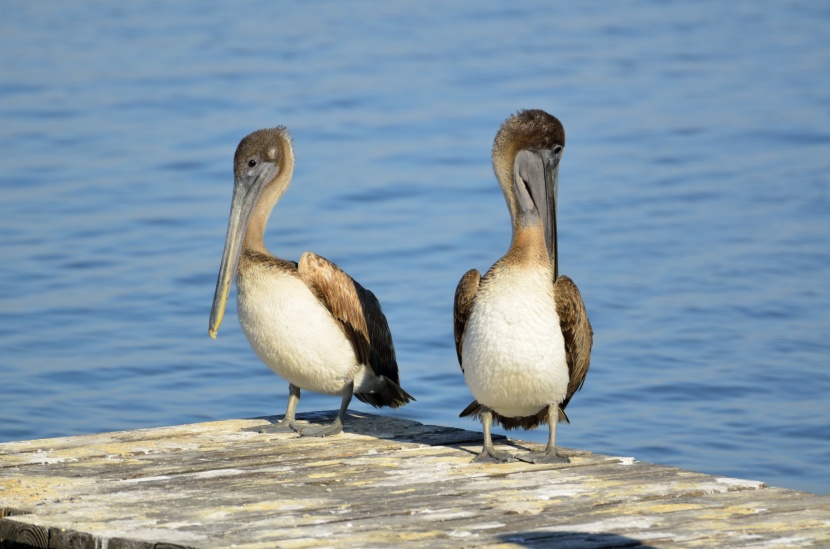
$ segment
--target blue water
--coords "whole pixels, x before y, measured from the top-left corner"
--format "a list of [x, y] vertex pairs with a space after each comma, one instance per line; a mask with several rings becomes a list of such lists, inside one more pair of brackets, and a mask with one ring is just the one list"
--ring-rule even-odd
[[[476, 423], [456, 417], [471, 399], [456, 362], [451, 321], [454, 287], [467, 268], [487, 269], [509, 246], [509, 218], [488, 159], [493, 136], [503, 119], [519, 108], [542, 108], [561, 118], [569, 135], [560, 174], [560, 269], [579, 284], [596, 332], [591, 372], [567, 411], [573, 423], [559, 430], [562, 445], [830, 494], [830, 148], [830, 6], [819, 2], [671, 2], [640, 0], [594, 4], [527, 2], [515, 5], [470, 0], [465, 2], [236, 3], [172, 2], [4, 2], [0, 41], [0, 440], [5, 441], [283, 413], [288, 387], [257, 360], [238, 327], [233, 302], [216, 342], [207, 337], [207, 324], [230, 204], [232, 155], [240, 138], [256, 128], [285, 124], [293, 134], [297, 161], [294, 182], [272, 216], [266, 239], [273, 252], [291, 260], [310, 249], [338, 263], [380, 298], [393, 331], [404, 385], [419, 401], [389, 415], [476, 429]], [[339, 399], [304, 392], [300, 411], [336, 408]], [[547, 434], [539, 430], [518, 435], [542, 442]]]

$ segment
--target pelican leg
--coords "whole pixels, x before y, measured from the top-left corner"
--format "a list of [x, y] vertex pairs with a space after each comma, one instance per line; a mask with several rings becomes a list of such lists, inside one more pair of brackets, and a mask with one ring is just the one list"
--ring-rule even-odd
[[333, 423], [327, 426], [321, 427], [311, 427], [305, 428], [299, 431], [300, 436], [324, 437], [338, 434], [342, 432], [343, 428], [343, 420], [353, 395], [354, 384], [351, 382], [344, 388], [340, 409]]
[[515, 461], [511, 454], [504, 452], [497, 452], [493, 446], [491, 434], [492, 416], [492, 411], [488, 408], [482, 406], [483, 411], [481, 415], [481, 419], [483, 428], [484, 441], [482, 451], [472, 461], [476, 463], [505, 463]]
[[289, 384], [289, 397], [286, 412], [284, 418], [278, 422], [262, 427], [247, 428], [243, 430], [261, 433], [291, 433], [300, 431], [295, 422], [295, 414], [300, 397], [300, 388], [292, 384]]
[[548, 415], [549, 437], [546, 449], [542, 452], [530, 452], [524, 455], [517, 456], [522, 461], [532, 463], [571, 463], [568, 457], [558, 455], [556, 448], [556, 431], [559, 415], [559, 406], [556, 404], [550, 404], [548, 410]]
[[290, 430], [293, 431], [298, 431], [295, 421], [295, 414], [300, 398], [300, 388], [292, 384], [289, 384], [289, 396], [285, 416], [277, 425], [287, 427], [286, 431]]

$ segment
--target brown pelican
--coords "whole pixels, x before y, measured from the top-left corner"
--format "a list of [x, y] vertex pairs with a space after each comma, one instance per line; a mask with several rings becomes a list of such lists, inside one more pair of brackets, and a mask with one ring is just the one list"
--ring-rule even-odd
[[[241, 140], [234, 157], [234, 188], [227, 233], [209, 324], [209, 335], [214, 339], [221, 323], [233, 278], [237, 280], [239, 322], [254, 351], [265, 364], [289, 383], [289, 398], [284, 419], [269, 431], [295, 431], [306, 436], [330, 436], [342, 431], [344, 415], [353, 395], [372, 406], [397, 408], [414, 399], [400, 387], [398, 368], [389, 327], [376, 297], [334, 264], [314, 253], [304, 252], [298, 263], [274, 257], [263, 244], [263, 236], [271, 211], [288, 187], [293, 173], [294, 158], [290, 137], [284, 126], [256, 131]], [[341, 406], [334, 422], [330, 426], [299, 430], [294, 421], [301, 389], [342, 396]]]
[[524, 110], [506, 120], [495, 137], [492, 153], [493, 169], [505, 196], [512, 220], [512, 242], [508, 251], [482, 278], [476, 269], [467, 272], [457, 286], [454, 307], [454, 330], [457, 354], [465, 380], [475, 399], [460, 415], [480, 417], [483, 425], [484, 447], [474, 461], [511, 461], [512, 456], [494, 450], [490, 430], [493, 422], [507, 428], [534, 428], [544, 421], [549, 425], [549, 438], [545, 451], [519, 456], [520, 460], [532, 462], [569, 462], [566, 457], [558, 455], [555, 440], [557, 421], [569, 421], [564, 410], [575, 392], [581, 388], [589, 367], [593, 335], [581, 295], [570, 278], [558, 274], [557, 233], [556, 223], [558, 168], [565, 142], [564, 128], [558, 119], [541, 110]]

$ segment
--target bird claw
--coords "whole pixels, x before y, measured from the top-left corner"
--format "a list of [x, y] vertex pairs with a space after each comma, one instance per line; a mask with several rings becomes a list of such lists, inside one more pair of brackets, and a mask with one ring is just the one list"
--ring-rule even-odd
[[264, 426], [260, 426], [242, 429], [243, 431], [247, 431], [259, 433], [275, 434], [284, 433], [291, 433], [298, 432], [299, 429], [292, 419], [290, 422], [284, 419], [279, 422]]
[[471, 461], [474, 463], [507, 463], [514, 462], [515, 458], [511, 454], [504, 452], [498, 452], [494, 450], [489, 451], [487, 450], [483, 450]]
[[305, 428], [298, 431], [299, 435], [303, 437], [325, 437], [335, 435], [341, 433], [343, 430], [343, 426], [341, 420], [337, 420], [329, 426], [309, 427]]
[[517, 456], [517, 459], [527, 463], [540, 464], [559, 464], [570, 463], [569, 457], [561, 456], [554, 451], [552, 452], [530, 452], [526, 454]]

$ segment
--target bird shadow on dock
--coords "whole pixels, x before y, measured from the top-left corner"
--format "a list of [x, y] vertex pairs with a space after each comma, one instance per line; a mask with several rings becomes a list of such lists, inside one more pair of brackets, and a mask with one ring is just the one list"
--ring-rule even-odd
[[627, 548], [656, 549], [652, 546], [646, 545], [636, 539], [612, 533], [594, 533], [571, 531], [556, 531], [541, 529], [536, 531], [511, 533], [498, 536], [504, 543], [510, 543], [529, 548], [538, 548], [559, 547], [571, 549], [600, 549]]
[[[375, 437], [380, 439], [433, 446], [451, 447], [468, 453], [474, 457], [478, 451], [465, 447], [479, 445], [483, 443], [482, 433], [453, 427], [430, 425], [426, 425], [416, 421], [392, 416], [381, 416], [369, 413], [357, 412], [349, 410], [344, 418], [344, 433]], [[296, 417], [298, 424], [324, 424], [331, 423], [337, 415], [337, 410], [298, 413]], [[495, 444], [503, 444], [519, 450], [528, 450], [525, 446], [515, 444], [505, 436], [494, 434], [492, 438]], [[251, 419], [265, 420], [272, 424], [278, 423], [284, 415], [256, 417]], [[244, 430], [256, 432], [263, 427], [251, 427]]]

